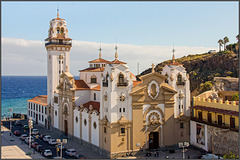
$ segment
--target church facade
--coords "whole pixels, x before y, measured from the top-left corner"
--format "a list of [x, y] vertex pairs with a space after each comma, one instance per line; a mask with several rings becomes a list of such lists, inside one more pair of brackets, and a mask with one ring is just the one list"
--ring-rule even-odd
[[47, 79], [48, 85], [47, 105], [48, 111], [48, 123], [66, 134], [80, 139], [83, 143], [107, 154], [109, 158], [114, 158], [138, 152], [141, 149], [155, 149], [164, 146], [174, 145], [180, 142], [189, 141], [189, 115], [190, 99], [189, 80], [185, 68], [180, 64], [175, 63], [174, 56], [171, 64], [166, 65], [161, 73], [154, 72], [154, 65], [152, 65], [152, 72], [143, 76], [137, 81], [136, 77], [132, 74], [126, 62], [123, 62], [118, 59], [117, 46], [115, 53], [115, 59], [111, 61], [106, 60], [102, 58], [101, 47], [99, 50], [99, 58], [89, 61], [89, 67], [79, 71], [79, 79], [75, 79], [70, 72], [70, 58], [71, 40], [68, 35], [68, 32], [65, 20], [58, 17], [50, 21], [50, 25], [49, 34], [45, 44], [48, 54], [48, 75]]

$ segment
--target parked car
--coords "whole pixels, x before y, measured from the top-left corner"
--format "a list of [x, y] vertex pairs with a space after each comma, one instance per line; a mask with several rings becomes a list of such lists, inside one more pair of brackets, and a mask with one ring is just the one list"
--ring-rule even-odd
[[20, 137], [20, 138], [23, 142], [27, 136], [28, 138], [28, 135], [26, 134], [22, 134]]
[[47, 135], [43, 137], [43, 141], [47, 141], [46, 142], [50, 140], [52, 137], [49, 135]]
[[16, 120], [15, 123], [15, 125], [21, 125], [21, 121], [20, 120]]
[[15, 130], [14, 133], [14, 135], [19, 136], [21, 135], [19, 130]]
[[75, 156], [76, 154], [76, 150], [74, 149], [68, 149], [64, 152], [69, 156]]
[[[65, 150], [66, 148], [63, 144], [62, 146], [62, 150]], [[58, 144], [58, 147], [61, 151], [61, 144]]]
[[52, 156], [52, 151], [48, 149], [47, 149], [43, 151], [43, 156], [48, 157], [48, 156]]
[[36, 151], [40, 152], [44, 151], [44, 149], [42, 145], [37, 145], [39, 146], [36, 146], [35, 150], [36, 148]]
[[35, 148], [39, 145], [38, 142], [33, 142], [31, 145], [32, 148]]
[[209, 50], [208, 53], [216, 53], [218, 51], [214, 50]]
[[32, 129], [32, 134], [36, 135], [37, 134], [39, 133], [38, 129]]
[[[25, 143], [29, 144], [29, 137], [26, 137], [25, 139]], [[34, 139], [31, 135], [31, 142], [34, 142]]]
[[56, 145], [57, 144], [56, 139], [49, 139], [48, 142], [50, 145]]
[[222, 159], [224, 158], [216, 155], [213, 155], [209, 153], [210, 154], [202, 155], [201, 159]]
[[28, 125], [24, 125], [23, 128], [24, 130], [28, 130], [29, 128], [29, 126]]
[[77, 155], [77, 154], [73, 157], [76, 159], [85, 159], [87, 158], [83, 155]]

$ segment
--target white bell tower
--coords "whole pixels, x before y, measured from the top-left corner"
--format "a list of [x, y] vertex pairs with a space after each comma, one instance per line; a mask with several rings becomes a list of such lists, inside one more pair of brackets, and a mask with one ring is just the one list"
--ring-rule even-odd
[[67, 25], [65, 20], [61, 18], [59, 18], [59, 14], [57, 11], [57, 18], [55, 18], [50, 21], [50, 25], [48, 33], [48, 37], [45, 41], [45, 45], [47, 52], [47, 97], [48, 95], [47, 104], [53, 105], [53, 98], [54, 94], [57, 90], [56, 88], [57, 86], [60, 82], [60, 75], [64, 72], [68, 71], [69, 73], [70, 65], [70, 51], [72, 44], [71, 38], [69, 38], [68, 33]]

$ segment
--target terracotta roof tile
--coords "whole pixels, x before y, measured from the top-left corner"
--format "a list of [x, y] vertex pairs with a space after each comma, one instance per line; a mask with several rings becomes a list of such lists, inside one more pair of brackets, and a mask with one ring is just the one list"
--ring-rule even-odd
[[80, 72], [103, 72], [105, 68], [101, 67], [99, 68], [88, 68], [81, 70], [78, 71]]
[[91, 63], [112, 63], [110, 61], [100, 58], [96, 59], [88, 62]]
[[90, 89], [92, 90], [96, 90], [100, 91], [100, 85], [97, 86], [93, 88]]
[[226, 114], [230, 115], [239, 116], [239, 112], [235, 111], [228, 110], [215, 108], [211, 107], [199, 106], [191, 106], [190, 108], [202, 110], [213, 112], [221, 113], [222, 114]]
[[31, 99], [27, 100], [27, 101], [42, 105], [47, 106], [47, 95], [39, 95]]
[[142, 82], [140, 81], [133, 81], [133, 87], [134, 87], [140, 83]]
[[120, 61], [117, 59], [116, 59], [110, 63], [117, 64], [127, 64], [127, 63]]
[[76, 90], [81, 90], [90, 89], [90, 87], [82, 80], [75, 80]]
[[97, 110], [99, 114], [100, 112], [100, 102], [90, 101], [88, 102], [83, 104], [84, 107], [88, 108], [88, 111], [91, 104], [93, 108], [93, 110]]

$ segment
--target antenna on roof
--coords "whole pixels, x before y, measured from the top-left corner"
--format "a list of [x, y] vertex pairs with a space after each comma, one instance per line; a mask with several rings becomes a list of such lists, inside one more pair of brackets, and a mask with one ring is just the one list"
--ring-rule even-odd
[[174, 44], [173, 42], [173, 46], [172, 53], [173, 51], [172, 59], [172, 63], [175, 63], [175, 55], [174, 54], [176, 50], [174, 48]]
[[101, 50], [102, 50], [101, 46], [101, 42], [100, 41], [100, 45], [99, 52], [100, 50], [99, 57], [100, 59], [101, 57]]

